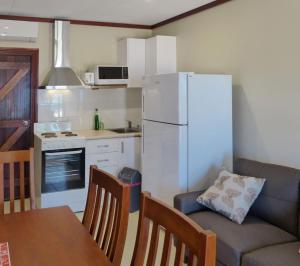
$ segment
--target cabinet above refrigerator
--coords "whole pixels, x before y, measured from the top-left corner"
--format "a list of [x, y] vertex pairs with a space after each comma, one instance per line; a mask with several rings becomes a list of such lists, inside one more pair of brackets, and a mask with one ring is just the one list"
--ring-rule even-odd
[[128, 66], [128, 87], [142, 87], [144, 82], [144, 76], [160, 74], [172, 73], [176, 72], [177, 67], [176, 62], [177, 62], [176, 53], [176, 36], [156, 36], [148, 39], [130, 38], [121, 39], [118, 43], [118, 64], [124, 66]]

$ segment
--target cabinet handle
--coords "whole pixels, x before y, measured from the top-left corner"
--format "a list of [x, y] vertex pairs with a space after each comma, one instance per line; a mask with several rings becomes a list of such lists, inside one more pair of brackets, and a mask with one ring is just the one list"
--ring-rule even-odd
[[98, 163], [105, 162], [109, 162], [109, 159], [105, 159], [101, 160], [97, 160]]
[[97, 145], [98, 148], [108, 148], [110, 146], [108, 145]]
[[145, 136], [144, 129], [144, 125], [143, 123], [142, 130], [142, 152], [144, 155], [144, 134]]
[[123, 155], [124, 151], [124, 142], [122, 140], [121, 145], [121, 152]]

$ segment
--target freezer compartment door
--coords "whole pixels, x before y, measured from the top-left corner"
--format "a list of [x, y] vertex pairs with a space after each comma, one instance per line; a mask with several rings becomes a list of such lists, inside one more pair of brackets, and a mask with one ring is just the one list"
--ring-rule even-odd
[[143, 119], [149, 120], [168, 123], [174, 124], [187, 125], [187, 73], [175, 73], [173, 74], [168, 74], [152, 76], [146, 77], [143, 89]]
[[150, 192], [153, 196], [158, 198], [173, 206], [173, 197], [177, 194], [187, 192], [187, 126], [180, 126], [160, 123], [148, 121], [144, 121], [143, 126], [143, 142], [142, 165], [142, 189]]

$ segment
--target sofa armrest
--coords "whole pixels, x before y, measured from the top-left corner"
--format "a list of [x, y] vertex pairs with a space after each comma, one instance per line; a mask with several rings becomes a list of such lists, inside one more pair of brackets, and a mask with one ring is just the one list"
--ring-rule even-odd
[[207, 207], [197, 202], [197, 197], [201, 194], [205, 192], [205, 190], [200, 190], [202, 191], [186, 192], [188, 193], [179, 194], [174, 197], [174, 207], [185, 214], [188, 214], [205, 210], [207, 210]]

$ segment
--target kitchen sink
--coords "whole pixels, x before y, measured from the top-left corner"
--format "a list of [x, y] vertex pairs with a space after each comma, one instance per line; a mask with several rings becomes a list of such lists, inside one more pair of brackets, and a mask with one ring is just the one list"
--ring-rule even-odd
[[137, 128], [117, 128], [115, 129], [108, 129], [111, 131], [117, 133], [137, 133], [141, 131]]

